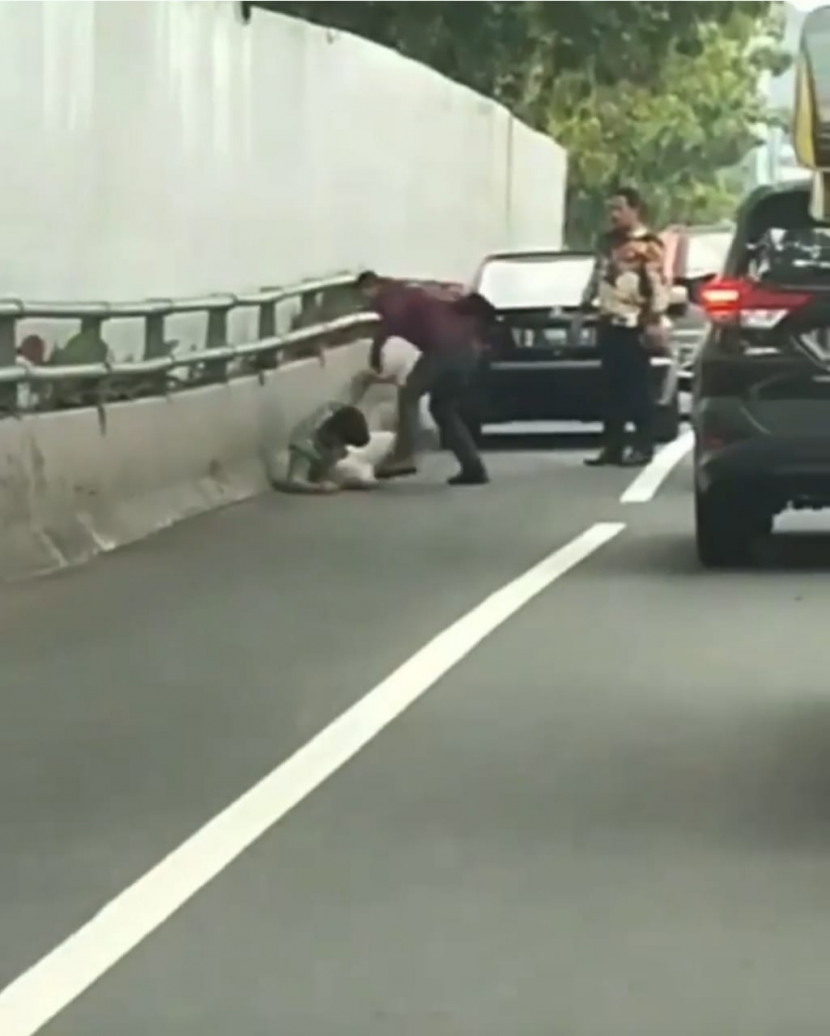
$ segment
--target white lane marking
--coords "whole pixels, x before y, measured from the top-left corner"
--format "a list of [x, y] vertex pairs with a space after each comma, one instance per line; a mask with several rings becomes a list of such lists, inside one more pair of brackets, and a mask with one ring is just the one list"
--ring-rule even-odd
[[263, 780], [102, 909], [100, 913], [0, 993], [0, 1033], [4, 1036], [34, 1036], [164, 923], [298, 805], [352, 759], [488, 637], [544, 591], [621, 534], [627, 526], [619, 523], [597, 525], [491, 596], [425, 646], [382, 683]]
[[692, 451], [694, 444], [694, 433], [688, 429], [676, 440], [659, 451], [650, 465], [643, 470], [622, 496], [621, 501], [624, 505], [651, 503], [664, 483], [676, 468]]

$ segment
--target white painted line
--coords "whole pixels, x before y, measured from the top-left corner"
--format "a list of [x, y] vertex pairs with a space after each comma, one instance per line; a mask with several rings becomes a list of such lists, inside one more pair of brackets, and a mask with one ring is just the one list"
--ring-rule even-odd
[[5, 1036], [34, 1036], [187, 903], [290, 812], [345, 765], [493, 633], [540, 594], [621, 534], [625, 524], [599, 524], [494, 594], [430, 642], [352, 708], [105, 907], [94, 918], [0, 993], [0, 1035]]
[[643, 470], [623, 495], [620, 501], [625, 505], [642, 504], [652, 502], [664, 483], [680, 463], [692, 452], [694, 445], [694, 433], [688, 429], [676, 440], [659, 451], [650, 465]]

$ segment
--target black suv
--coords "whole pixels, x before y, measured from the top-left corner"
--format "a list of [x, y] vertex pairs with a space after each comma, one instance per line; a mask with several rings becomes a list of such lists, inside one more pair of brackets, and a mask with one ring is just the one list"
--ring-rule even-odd
[[830, 224], [816, 223], [810, 215], [810, 184], [806, 183], [759, 188], [746, 201], [739, 212], [735, 237], [722, 275], [701, 288], [700, 299], [711, 324], [696, 360], [693, 384], [693, 422], [696, 436], [695, 477], [697, 543], [700, 560], [707, 567], [735, 566], [750, 561], [754, 539], [771, 534], [775, 517], [788, 509], [819, 509], [830, 507]]

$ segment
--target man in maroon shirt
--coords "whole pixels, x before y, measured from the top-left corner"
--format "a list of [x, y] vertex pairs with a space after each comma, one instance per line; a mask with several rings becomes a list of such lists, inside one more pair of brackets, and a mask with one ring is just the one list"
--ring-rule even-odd
[[374, 372], [381, 372], [383, 347], [389, 338], [398, 337], [407, 340], [420, 351], [421, 355], [399, 395], [399, 422], [394, 450], [380, 477], [394, 478], [413, 473], [420, 400], [427, 394], [430, 398], [430, 410], [447, 446], [459, 462], [462, 471], [449, 482], [454, 486], [479, 486], [488, 483], [489, 477], [474, 440], [459, 411], [473, 385], [481, 364], [481, 348], [477, 339], [476, 319], [455, 303], [435, 297], [423, 289], [366, 272], [358, 278], [357, 286], [380, 318], [380, 325], [372, 346], [369, 365]]

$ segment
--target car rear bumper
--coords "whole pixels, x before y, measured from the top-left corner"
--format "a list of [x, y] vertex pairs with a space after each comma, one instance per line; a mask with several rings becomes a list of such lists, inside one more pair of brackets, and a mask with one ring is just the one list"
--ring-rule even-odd
[[[600, 421], [604, 408], [604, 388], [601, 365], [598, 357], [582, 360], [522, 360], [494, 361], [488, 367], [484, 378], [483, 423], [492, 424], [516, 421]], [[679, 367], [673, 359], [657, 357], [652, 360], [653, 389], [658, 406], [672, 405], [676, 399], [679, 380]]]
[[697, 485], [704, 491], [723, 485], [764, 493], [778, 506], [796, 503], [830, 505], [830, 424], [827, 435], [783, 434], [760, 430], [745, 414], [743, 422], [738, 418], [739, 410], [721, 411], [714, 419], [711, 411], [697, 408], [693, 418], [696, 439], [695, 470]]

